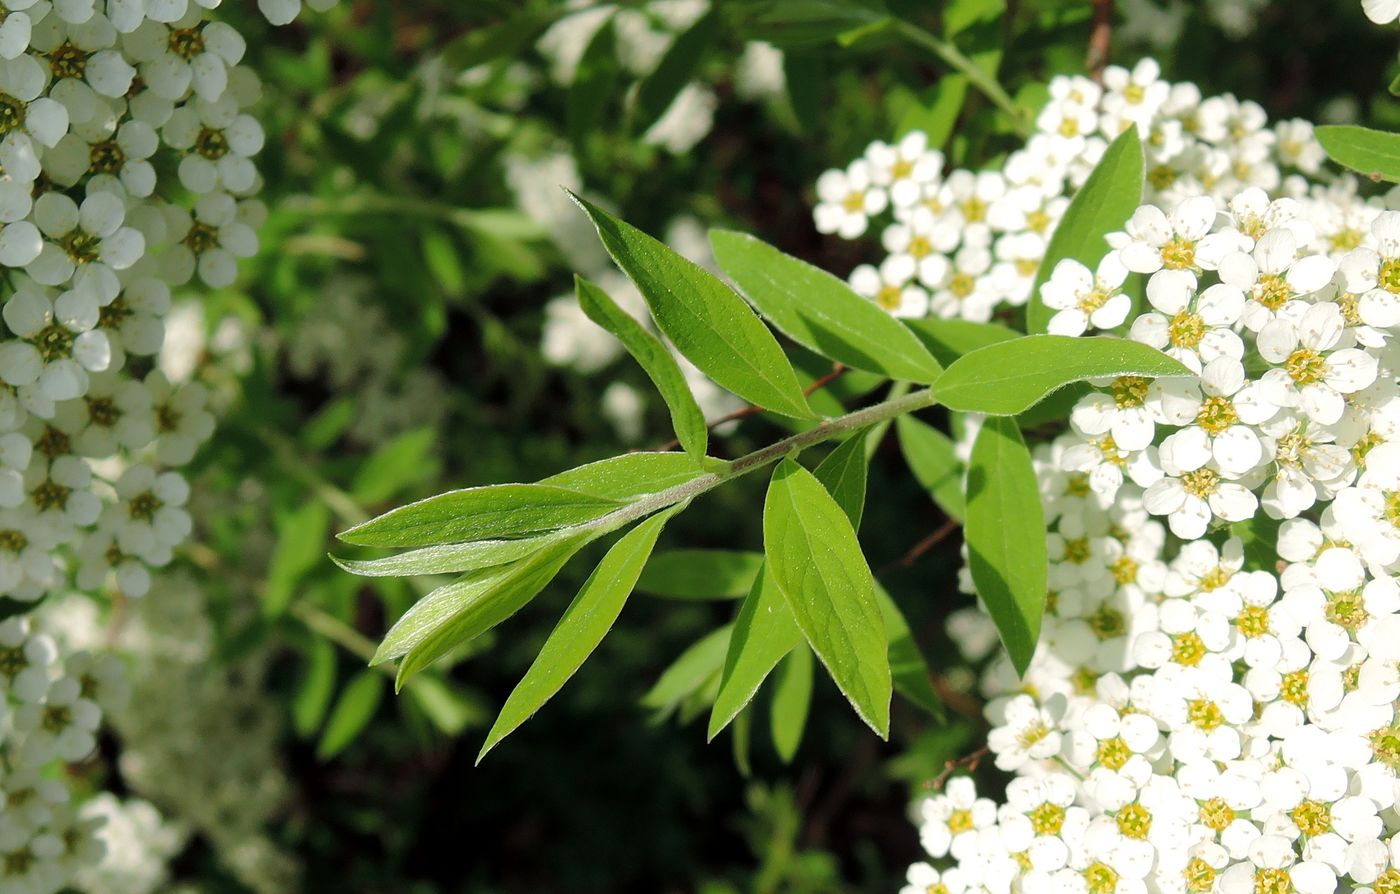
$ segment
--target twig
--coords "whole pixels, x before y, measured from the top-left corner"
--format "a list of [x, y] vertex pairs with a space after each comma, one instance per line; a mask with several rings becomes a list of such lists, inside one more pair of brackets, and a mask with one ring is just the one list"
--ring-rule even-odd
[[[764, 408], [757, 405], [750, 405], [727, 414], [707, 423], [707, 429], [713, 429], [722, 424], [743, 419], [763, 412]], [[809, 396], [841, 376], [848, 368], [836, 362], [830, 372], [817, 379], [803, 390], [804, 397]], [[675, 449], [680, 443], [678, 439], [673, 439], [657, 447], [652, 448], [652, 452], [663, 452]]]
[[980, 764], [981, 760], [989, 754], [989, 747], [985, 745], [975, 751], [962, 757], [946, 761], [943, 770], [938, 776], [924, 784], [924, 789], [935, 790], [941, 790], [953, 773], [959, 769], [965, 769], [970, 772], [974, 772]]
[[1023, 137], [1029, 137], [1031, 132], [1027, 114], [993, 77], [966, 56], [952, 43], [910, 22], [900, 21], [897, 26], [898, 31], [907, 39], [931, 52], [952, 68], [965, 76], [970, 84], [982, 93], [1010, 119], [1017, 132]]
[[899, 567], [909, 567], [922, 555], [952, 534], [959, 526], [957, 520], [949, 518], [931, 533], [912, 546], [903, 556], [885, 565], [879, 571], [879, 575]]
[[1093, 23], [1086, 58], [1086, 67], [1095, 82], [1102, 83], [1103, 70], [1109, 61], [1111, 43], [1113, 8], [1113, 0], [1093, 0]]

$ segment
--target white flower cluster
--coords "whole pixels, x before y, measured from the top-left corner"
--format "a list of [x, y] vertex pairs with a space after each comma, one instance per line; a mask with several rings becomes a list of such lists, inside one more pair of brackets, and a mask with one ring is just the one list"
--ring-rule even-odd
[[[1363, 201], [1348, 178], [1325, 188], [1279, 172], [1286, 134], [1308, 133], [1298, 121], [1271, 131], [1247, 105], [1230, 100], [1229, 149], [1194, 147], [1197, 160], [1227, 150], [1232, 160], [1217, 180], [1203, 179], [1196, 164], [1171, 163], [1173, 174], [1109, 241], [1109, 254], [1093, 273], [1070, 261], [1057, 267], [1041, 295], [1058, 310], [1054, 328], [1071, 335], [1128, 322], [1131, 304], [1117, 294], [1128, 271], [1144, 276], [1147, 307], [1127, 324], [1128, 336], [1176, 356], [1194, 375], [1153, 381], [1127, 376], [1100, 382], [1072, 408], [1068, 431], [1034, 451], [1048, 531], [1049, 589], [1040, 646], [1023, 680], [999, 657], [983, 679], [995, 764], [1014, 775], [1003, 804], [979, 797], [966, 777], [920, 805], [923, 842], [931, 857], [955, 862], [943, 871], [923, 862], [910, 868], [908, 893], [974, 894], [1330, 894], [1337, 890], [1395, 894], [1400, 888], [1400, 369], [1400, 211], [1387, 210], [1396, 197]], [[1141, 65], [1131, 77], [1119, 69], [1107, 83], [1136, 83], [1162, 106], [1183, 90], [1142, 77]], [[1185, 117], [1152, 115], [1150, 146], [1170, 123], [1217, 121], [1206, 99]], [[1042, 119], [1069, 120], [1062, 83]], [[990, 625], [984, 615], [955, 617], [960, 642], [969, 626]], [[1096, 114], [1112, 114], [1111, 92]], [[1288, 157], [1311, 166], [1309, 150]]]
[[[1068, 204], [1068, 196], [1083, 183], [1111, 140], [1129, 126], [1137, 126], [1147, 152], [1149, 201], [1170, 206], [1191, 195], [1233, 196], [1249, 185], [1278, 191], [1288, 170], [1315, 174], [1323, 156], [1309, 123], [1294, 119], [1269, 128], [1263, 108], [1228, 95], [1205, 98], [1194, 84], [1161, 81], [1157, 64], [1146, 58], [1131, 70], [1109, 66], [1102, 86], [1084, 77], [1059, 76], [1049, 83], [1049, 99], [1036, 118], [1036, 131], [1024, 148], [1010, 154], [1000, 171], [945, 170], [945, 157], [915, 130], [893, 145], [877, 141], [846, 168], [827, 171], [817, 181], [816, 229], [851, 240], [862, 236], [873, 220], [889, 212], [894, 219], [880, 233], [887, 256], [879, 265], [860, 265], [849, 276], [853, 288], [897, 316], [934, 316], [986, 322], [999, 308], [1025, 306], [1051, 234]], [[1116, 326], [1128, 312], [1125, 301], [1086, 308], [1097, 328]], [[1120, 284], [1127, 271], [1111, 267], [1097, 272], [1105, 289]], [[1096, 293], [1081, 273], [1066, 285]], [[1046, 300], [1065, 301], [1074, 294], [1062, 288]]]
[[[202, 385], [175, 386], [154, 367], [173, 293], [196, 279], [213, 288], [233, 282], [238, 258], [253, 254], [265, 208], [255, 197], [262, 181], [251, 159], [263, 146], [264, 131], [248, 111], [261, 95], [258, 77], [241, 63], [246, 43], [233, 27], [208, 17], [216, 0], [8, 0], [0, 11], [0, 318], [0, 603], [9, 619], [0, 624], [0, 886], [6, 894], [47, 894], [70, 886], [77, 871], [102, 857], [96, 819], [86, 818], [52, 764], [82, 760], [92, 752], [102, 713], [121, 706], [127, 695], [119, 660], [78, 650], [64, 655], [29, 617], [16, 616], [52, 593], [75, 587], [96, 596], [109, 586], [137, 598], [150, 588], [150, 569], [165, 566], [191, 528], [188, 484], [176, 468], [188, 463], [214, 426]], [[269, 16], [286, 19], [300, 3], [263, 0]]]

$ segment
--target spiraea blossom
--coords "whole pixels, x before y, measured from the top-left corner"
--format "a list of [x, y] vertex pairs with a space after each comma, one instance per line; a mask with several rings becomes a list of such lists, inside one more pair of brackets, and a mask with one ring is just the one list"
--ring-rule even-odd
[[[961, 776], [918, 807], [929, 860], [908, 869], [909, 891], [1049, 894], [1320, 894], [1400, 891], [1400, 585], [1400, 437], [1395, 339], [1400, 330], [1400, 194], [1365, 199], [1347, 176], [1323, 186], [1311, 181], [1319, 154], [1306, 121], [1270, 126], [1257, 105], [1160, 81], [1155, 64], [1106, 72], [1103, 87], [1081, 79], [1056, 78], [1036, 135], [997, 172], [942, 172], [926, 147], [907, 170], [924, 181], [921, 202], [891, 202], [899, 246], [921, 238], [930, 247], [918, 266], [957, 268], [960, 253], [997, 251], [1010, 238], [1051, 235], [1063, 203], [1111, 137], [1130, 125], [1143, 132], [1148, 169], [1144, 200], [1092, 266], [1066, 261], [1049, 271], [1038, 297], [1051, 312], [1050, 331], [1074, 337], [1099, 332], [1143, 342], [1180, 360], [1191, 374], [1151, 381], [1130, 376], [1093, 382], [1052, 439], [1033, 448], [1048, 526], [1049, 582], [1041, 643], [1020, 680], [1004, 656], [991, 659], [982, 678], [992, 758], [1015, 777], [988, 821], [987, 797]], [[964, 267], [958, 292], [983, 304], [933, 300], [930, 312], [967, 319], [1016, 318], [1030, 296], [990, 269]], [[908, 263], [879, 267], [884, 294], [922, 284]], [[956, 641], [987, 641], [968, 628], [989, 618], [959, 613]], [[944, 188], [955, 175], [987, 185], [972, 192]], [[881, 207], [873, 176], [864, 185], [863, 209]]]
[[[191, 531], [188, 484], [180, 471], [214, 429], [202, 386], [175, 387], [155, 368], [174, 287], [232, 283], [237, 258], [253, 254], [264, 210], [256, 195], [261, 182], [253, 160], [263, 144], [263, 129], [246, 111], [260, 97], [259, 77], [240, 64], [246, 43], [233, 27], [216, 19], [217, 0], [65, 0], [53, 2], [9, 2], [0, 12], [0, 259], [7, 285], [0, 302], [0, 594], [6, 601], [0, 634], [0, 890], [10, 894], [49, 894], [66, 889], [104, 858], [103, 812], [86, 810], [69, 789], [60, 766], [90, 759], [104, 713], [122, 708], [130, 698], [120, 661], [112, 655], [62, 648], [34, 606], [75, 591], [94, 599], [142, 597]], [[301, 6], [299, 0], [265, 0], [260, 5], [274, 21], [289, 21]]]

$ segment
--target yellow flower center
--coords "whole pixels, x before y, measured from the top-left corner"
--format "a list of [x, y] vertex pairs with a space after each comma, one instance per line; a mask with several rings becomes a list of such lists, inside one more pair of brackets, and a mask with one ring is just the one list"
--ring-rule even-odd
[[1102, 862], [1094, 862], [1081, 871], [1089, 894], [1112, 894], [1115, 890], [1119, 874], [1108, 865]]
[[1256, 638], [1267, 634], [1270, 629], [1269, 613], [1267, 607], [1252, 605], [1247, 605], [1241, 611], [1236, 619], [1235, 624], [1238, 630], [1248, 638]]
[[1146, 839], [1150, 831], [1152, 820], [1151, 812], [1137, 802], [1125, 806], [1119, 810], [1115, 817], [1120, 833], [1126, 837], [1138, 840]]
[[1294, 823], [1303, 834], [1311, 836], [1321, 835], [1331, 828], [1330, 806], [1322, 802], [1313, 800], [1303, 800], [1291, 813], [1291, 817]]
[[1193, 267], [1195, 243], [1180, 237], [1176, 237], [1163, 245], [1160, 252], [1164, 267], [1170, 269], [1188, 269]]
[[1186, 888], [1196, 894], [1205, 894], [1213, 889], [1216, 876], [1216, 870], [1199, 857], [1192, 857], [1188, 862], [1183, 872]]
[[1255, 894], [1289, 894], [1293, 889], [1293, 884], [1289, 873], [1282, 869], [1258, 869], [1255, 873]]
[[1231, 400], [1225, 397], [1217, 396], [1205, 398], [1198, 411], [1196, 421], [1199, 426], [1212, 436], [1218, 435], [1238, 422], [1239, 418]]
[[1208, 651], [1199, 635], [1192, 631], [1172, 636], [1172, 661], [1183, 666], [1197, 666]]
[[1055, 835], [1059, 833], [1063, 825], [1065, 817], [1065, 809], [1050, 802], [1044, 802], [1027, 814], [1037, 835]]
[[1205, 499], [1217, 491], [1220, 478], [1219, 474], [1207, 468], [1203, 468], [1195, 471], [1186, 473], [1181, 476], [1181, 483], [1187, 493], [1198, 498]]
[[1110, 391], [1118, 408], [1123, 409], [1140, 407], [1144, 404], [1148, 393], [1149, 382], [1146, 378], [1135, 376], [1120, 376], [1110, 386]]
[[1203, 802], [1200, 806], [1198, 815], [1201, 823], [1212, 830], [1218, 833], [1222, 831], [1232, 823], [1236, 817], [1235, 811], [1221, 798], [1216, 797]]
[[967, 273], [959, 272], [954, 275], [949, 282], [948, 289], [953, 295], [960, 299], [968, 297], [974, 292], [976, 285], [976, 281], [975, 277]]
[[1204, 321], [1199, 314], [1184, 310], [1177, 313], [1169, 322], [1168, 331], [1169, 338], [1174, 347], [1193, 349], [1199, 345], [1205, 335], [1206, 329]]
[[1307, 669], [1301, 669], [1287, 674], [1283, 677], [1280, 686], [1281, 697], [1287, 702], [1301, 708], [1306, 706], [1308, 699], [1308, 681], [1309, 677]]
[[1203, 698], [1199, 698], [1188, 701], [1187, 706], [1188, 720], [1199, 729], [1209, 732], [1221, 726], [1224, 722], [1223, 712], [1213, 701]]
[[1096, 750], [1096, 760], [1102, 766], [1114, 771], [1121, 770], [1132, 756], [1132, 751], [1125, 741], [1119, 735], [1111, 738], [1100, 741]]
[[1285, 361], [1284, 368], [1291, 378], [1298, 386], [1303, 387], [1314, 384], [1323, 380], [1327, 372], [1326, 359], [1317, 351], [1311, 348], [1301, 347], [1291, 353]]

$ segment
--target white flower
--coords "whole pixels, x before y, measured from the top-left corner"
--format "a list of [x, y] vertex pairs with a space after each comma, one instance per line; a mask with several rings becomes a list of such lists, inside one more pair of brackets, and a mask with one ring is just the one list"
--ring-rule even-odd
[[887, 190], [892, 203], [898, 207], [912, 206], [921, 198], [925, 185], [936, 183], [941, 176], [944, 160], [942, 153], [928, 147], [927, 135], [920, 131], [911, 131], [893, 146], [876, 140], [866, 149], [865, 158], [870, 164], [872, 179], [875, 184]]
[[34, 289], [25, 289], [15, 293], [4, 306], [3, 317], [6, 324], [20, 340], [0, 342], [0, 378], [12, 385], [36, 385], [39, 391], [50, 400], [66, 400], [81, 396], [88, 387], [88, 373], [106, 369], [111, 358], [106, 335], [94, 329], [98, 321], [97, 303], [91, 296], [75, 290], [63, 292], [53, 299]]
[[882, 212], [888, 204], [888, 194], [873, 183], [870, 164], [862, 159], [852, 163], [845, 171], [831, 170], [824, 173], [817, 180], [816, 188], [819, 201], [813, 212], [817, 230], [822, 233], [835, 234], [845, 239], [855, 239], [865, 232], [870, 218]]
[[883, 261], [878, 269], [870, 265], [861, 265], [852, 272], [850, 282], [852, 289], [865, 297], [869, 298], [884, 310], [897, 317], [920, 317], [927, 314], [929, 302], [927, 293], [913, 282], [915, 267], [913, 259], [906, 255], [892, 254]]
[[1338, 348], [1345, 332], [1345, 322], [1338, 307], [1329, 303], [1311, 305], [1296, 323], [1287, 319], [1276, 319], [1262, 328], [1258, 337], [1258, 351], [1267, 360], [1280, 366], [1265, 372], [1262, 381], [1271, 390], [1273, 402], [1285, 406], [1297, 406], [1314, 422], [1324, 425], [1333, 424], [1341, 418], [1344, 406], [1343, 395], [1358, 392], [1376, 380], [1378, 360], [1363, 350], [1352, 348]]
[[1258, 504], [1257, 498], [1248, 488], [1223, 476], [1222, 471], [1214, 462], [1190, 471], [1172, 465], [1164, 457], [1162, 465], [1164, 477], [1147, 488], [1144, 494], [1144, 505], [1153, 515], [1167, 515], [1171, 532], [1184, 539], [1195, 539], [1202, 536], [1213, 519], [1235, 522], [1251, 518]]
[[1131, 299], [1120, 291], [1129, 271], [1119, 261], [1117, 253], [1108, 253], [1100, 262], [1096, 271], [1091, 273], [1087, 267], [1072, 259], [1065, 259], [1058, 262], [1039, 293], [1043, 303], [1056, 312], [1049, 321], [1048, 330], [1052, 334], [1080, 336], [1091, 327], [1103, 330], [1115, 328], [1123, 322], [1131, 308]]
[[943, 793], [923, 801], [920, 810], [922, 821], [920, 832], [921, 841], [925, 849], [931, 856], [942, 857], [951, 853], [955, 859], [960, 859], [975, 846], [978, 830], [986, 828], [995, 823], [996, 807], [990, 799], [977, 797], [975, 783], [968, 776], [956, 776], [949, 780]]
[[1167, 270], [1154, 275], [1147, 285], [1147, 298], [1155, 311], [1140, 315], [1131, 326], [1130, 337], [1164, 351], [1198, 373], [1204, 364], [1221, 357], [1241, 359], [1244, 353], [1243, 342], [1233, 329], [1243, 312], [1245, 301], [1243, 292], [1222, 282], [1211, 286], [1196, 295], [1196, 277], [1187, 271]]
[[1204, 366], [1200, 380], [1201, 395], [1194, 410], [1192, 423], [1170, 435], [1161, 446], [1161, 461], [1184, 471], [1194, 471], [1213, 461], [1221, 471], [1232, 477], [1241, 476], [1258, 466], [1263, 458], [1263, 448], [1258, 434], [1251, 426], [1265, 422], [1277, 413], [1278, 408], [1270, 402], [1262, 387], [1255, 383], [1247, 383], [1243, 365], [1230, 357], [1219, 357]]
[[1046, 759], [1058, 754], [1061, 744], [1061, 734], [1055, 714], [1049, 708], [1038, 705], [1032, 697], [1027, 695], [1014, 698], [1004, 706], [1004, 723], [993, 728], [988, 737], [988, 746], [996, 756], [996, 765], [1002, 770], [1016, 770], [1029, 761]]
[[1141, 205], [1126, 225], [1127, 240], [1121, 246], [1121, 261], [1131, 272], [1154, 275], [1159, 270], [1188, 271], [1199, 269], [1213, 270], [1237, 242], [1228, 232], [1209, 235], [1218, 215], [1214, 200], [1203, 196], [1182, 201], [1169, 216], [1155, 205]]

